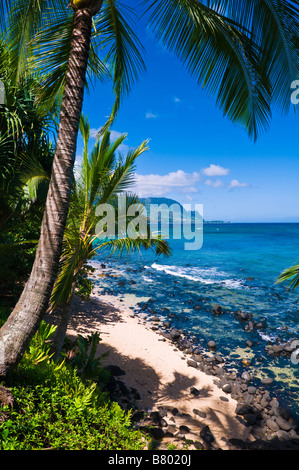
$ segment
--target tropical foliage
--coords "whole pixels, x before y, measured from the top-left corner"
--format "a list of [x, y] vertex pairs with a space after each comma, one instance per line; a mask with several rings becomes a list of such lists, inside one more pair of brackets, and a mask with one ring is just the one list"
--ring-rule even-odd
[[[76, 279], [86, 262], [102, 251], [105, 254], [131, 252], [142, 249], [153, 249], [157, 255], [170, 255], [170, 249], [168, 243], [158, 234], [154, 236], [150, 233], [150, 226], [146, 218], [146, 233], [142, 233], [128, 234], [127, 228], [134, 217], [128, 215], [128, 209], [134, 205], [136, 211], [142, 213], [144, 209], [137, 196], [127, 193], [134, 180], [135, 163], [137, 158], [148, 149], [147, 142], [143, 142], [138, 148], [129, 150], [125, 156], [117, 155], [118, 150], [127, 136], [123, 134], [112, 143], [110, 139], [110, 132], [106, 131], [102, 139], [98, 139], [89, 154], [90, 132], [90, 125], [87, 118], [82, 115], [80, 126], [84, 144], [82, 162], [80, 167], [76, 169], [67, 223], [64, 236], [64, 241], [58, 277], [51, 296], [52, 309], [68, 305], [74, 292]], [[98, 223], [104, 216], [97, 213], [98, 206], [108, 204], [116, 212], [113, 219], [115, 238], [109, 238], [104, 234], [108, 231], [103, 223], [103, 232], [98, 232]], [[123, 196], [125, 206], [121, 218], [119, 212], [119, 195]], [[125, 225], [125, 232], [123, 232], [123, 221]], [[66, 310], [61, 318], [68, 314]], [[66, 329], [66, 323], [62, 328]]]

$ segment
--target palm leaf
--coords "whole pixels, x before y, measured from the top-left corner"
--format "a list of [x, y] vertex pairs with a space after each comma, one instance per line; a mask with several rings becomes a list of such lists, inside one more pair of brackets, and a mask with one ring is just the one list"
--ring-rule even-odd
[[145, 0], [144, 4], [148, 5], [149, 18], [148, 23], [153, 30], [158, 40], [171, 51], [175, 53], [184, 64], [191, 75], [200, 84], [211, 94], [215, 95], [217, 104], [228, 118], [234, 122], [240, 124], [246, 128], [250, 136], [256, 139], [260, 131], [268, 127], [270, 116], [270, 83], [260, 63], [260, 47], [237, 26], [234, 21], [209, 7], [214, 2], [200, 2], [196, 0], [179, 0], [175, 2], [171, 0]]
[[276, 282], [276, 283], [280, 283], [288, 281], [290, 281], [288, 285], [292, 290], [296, 289], [299, 285], [299, 264], [297, 264], [283, 271], [278, 278]]
[[102, 48], [103, 59], [104, 63], [108, 64], [113, 81], [113, 87], [115, 94], [115, 101], [110, 118], [102, 130], [102, 134], [111, 126], [116, 116], [120, 106], [122, 98], [126, 96], [130, 91], [132, 86], [136, 81], [141, 73], [145, 71], [145, 66], [142, 55], [143, 48], [134, 31], [135, 26], [132, 22], [133, 13], [133, 9], [116, 0], [106, 0], [98, 16], [95, 20], [95, 26], [99, 43], [99, 47]]
[[241, 0], [237, 2], [234, 0], [216, 0], [209, 3], [219, 10], [226, 12], [228, 16], [237, 22], [243, 25], [250, 33], [254, 41], [260, 44], [262, 57], [262, 65], [269, 75], [272, 89], [272, 104], [276, 106], [281, 112], [288, 112], [291, 103], [289, 93], [290, 83], [298, 77], [299, 71], [298, 51], [299, 19], [299, 10], [298, 1], [282, 0]]

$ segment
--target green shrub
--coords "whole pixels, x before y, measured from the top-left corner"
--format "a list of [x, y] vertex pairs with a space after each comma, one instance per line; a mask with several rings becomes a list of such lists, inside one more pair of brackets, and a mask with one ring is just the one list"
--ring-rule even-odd
[[[131, 428], [130, 413], [126, 412], [116, 403], [110, 401], [108, 396], [104, 394], [95, 382], [83, 378], [77, 374], [76, 370], [64, 363], [58, 364], [53, 362], [45, 345], [49, 339], [49, 330], [44, 324], [41, 329], [43, 333], [36, 336], [27, 352], [24, 356], [16, 372], [11, 378], [10, 387], [14, 396], [15, 401], [12, 409], [7, 406], [0, 407], [0, 413], [5, 419], [0, 425], [0, 450], [36, 450], [46, 448], [73, 450], [139, 450], [143, 448], [142, 435]], [[39, 351], [44, 354], [39, 356]]]

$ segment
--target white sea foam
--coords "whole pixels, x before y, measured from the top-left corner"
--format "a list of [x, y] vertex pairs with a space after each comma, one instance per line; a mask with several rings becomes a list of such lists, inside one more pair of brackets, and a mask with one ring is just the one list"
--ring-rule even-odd
[[[192, 281], [199, 282], [210, 285], [211, 284], [220, 284], [224, 285], [228, 288], [233, 289], [244, 287], [241, 280], [235, 280], [227, 278], [227, 273], [217, 270], [217, 268], [209, 268], [187, 267], [181, 267], [170, 265], [161, 265], [154, 263], [150, 266], [157, 271], [164, 272], [169, 275], [184, 278]], [[147, 265], [146, 268], [150, 268]]]
[[270, 335], [260, 331], [259, 329], [258, 332], [258, 333], [261, 338], [265, 341], [270, 342], [275, 342], [277, 338], [278, 337], [274, 335]]

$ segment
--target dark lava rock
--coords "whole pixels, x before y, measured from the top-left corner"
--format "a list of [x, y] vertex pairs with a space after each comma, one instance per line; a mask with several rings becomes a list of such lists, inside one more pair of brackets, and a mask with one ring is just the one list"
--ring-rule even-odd
[[162, 440], [165, 435], [163, 430], [159, 427], [155, 427], [150, 429], [150, 435], [156, 440]]
[[161, 423], [161, 417], [158, 411], [154, 411], [150, 413], [150, 418], [153, 423], [160, 425]]
[[221, 315], [223, 312], [223, 310], [221, 306], [217, 304], [216, 303], [213, 307], [212, 313], [217, 316], [217, 315]]
[[189, 426], [181, 425], [179, 428], [180, 433], [186, 434], [190, 432], [190, 429], [187, 427]]
[[181, 334], [180, 333], [177, 329], [173, 329], [172, 331], [171, 329], [170, 336], [172, 341], [177, 341], [181, 338]]
[[209, 427], [210, 426], [205, 426], [200, 432], [200, 436], [205, 443], [209, 445], [215, 441], [215, 439]]
[[232, 389], [232, 388], [231, 384], [227, 383], [222, 386], [222, 391], [226, 393], [231, 393]]
[[190, 388], [190, 393], [195, 396], [197, 396], [201, 393], [200, 392], [197, 388], [193, 387]]

